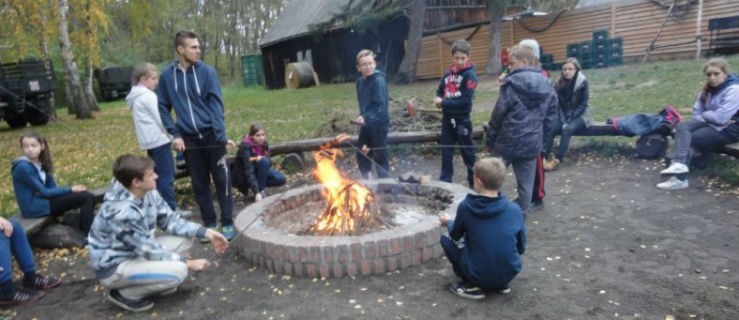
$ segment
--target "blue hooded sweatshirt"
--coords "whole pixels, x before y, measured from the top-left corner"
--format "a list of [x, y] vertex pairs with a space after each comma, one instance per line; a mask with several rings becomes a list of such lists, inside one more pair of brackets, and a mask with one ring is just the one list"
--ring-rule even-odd
[[473, 194], [468, 194], [466, 198], [460, 203], [453, 224], [448, 224], [450, 237], [456, 241], [464, 237], [465, 245], [462, 249], [461, 267], [473, 283], [484, 289], [498, 290], [507, 288], [509, 284], [521, 270], [521, 264], [520, 255], [525, 252], [526, 242], [526, 230], [520, 208], [514, 203], [508, 200], [501, 194], [496, 198]]
[[[221, 89], [217, 73], [214, 68], [202, 62], [196, 62], [184, 71], [179, 66], [179, 61], [175, 60], [174, 62], [165, 67], [162, 71], [157, 92], [159, 108], [162, 122], [167, 131], [175, 138], [184, 136], [197, 137], [202, 137], [203, 133], [209, 130], [213, 131], [217, 141], [224, 144], [228, 141], [226, 132]], [[175, 123], [170, 113], [173, 107], [177, 116], [177, 122]]]
[[360, 76], [356, 82], [356, 88], [360, 114], [364, 118], [365, 126], [372, 127], [388, 126], [390, 122], [388, 107], [389, 101], [387, 89], [387, 81], [385, 76], [380, 70], [376, 70], [373, 74], [366, 78]]
[[52, 174], [45, 172], [45, 180], [42, 179], [41, 174], [42, 169], [33, 164], [27, 157], [22, 156], [12, 161], [12, 178], [14, 190], [18, 206], [23, 217], [28, 218], [42, 217], [50, 214], [51, 210], [50, 207], [49, 198], [68, 194], [72, 192], [71, 187], [58, 187]]
[[462, 117], [469, 118], [471, 113], [475, 90], [478, 82], [475, 68], [472, 63], [468, 63], [461, 68], [459, 68], [453, 63], [445, 73], [440, 82], [436, 92], [436, 96], [442, 98], [442, 111], [444, 115], [452, 117]]

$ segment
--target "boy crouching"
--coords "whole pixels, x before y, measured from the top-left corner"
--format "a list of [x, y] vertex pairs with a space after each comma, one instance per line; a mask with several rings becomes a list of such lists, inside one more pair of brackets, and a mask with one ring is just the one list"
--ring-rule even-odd
[[[96, 275], [101, 284], [110, 289], [108, 299], [119, 307], [131, 311], [144, 311], [153, 307], [153, 302], [145, 299], [150, 295], [172, 293], [186, 278], [188, 270], [198, 271], [206, 269], [211, 263], [206, 259], [189, 259], [184, 256], [192, 244], [192, 240], [186, 238], [208, 238], [216, 252], [223, 253], [228, 246], [228, 242], [222, 234], [183, 219], [167, 205], [156, 190], [156, 175], [153, 162], [150, 158], [131, 155], [122, 155], [113, 164], [113, 171], [116, 181], [112, 189], [106, 194], [102, 205], [93, 222], [88, 238], [88, 247], [90, 259]], [[156, 227], [171, 235], [154, 237]]]
[[505, 164], [498, 158], [486, 158], [478, 161], [473, 167], [473, 184], [476, 194], [468, 194], [458, 207], [455, 219], [451, 219], [446, 213], [439, 218], [441, 226], [448, 228], [449, 234], [441, 236], [441, 244], [448, 259], [451, 263], [454, 271], [461, 281], [450, 285], [451, 292], [462, 297], [472, 299], [484, 299], [485, 292], [496, 291], [502, 294], [510, 293], [509, 284], [521, 269], [520, 255], [525, 252], [526, 231], [521, 211], [518, 205], [506, 199], [499, 191], [505, 176]]

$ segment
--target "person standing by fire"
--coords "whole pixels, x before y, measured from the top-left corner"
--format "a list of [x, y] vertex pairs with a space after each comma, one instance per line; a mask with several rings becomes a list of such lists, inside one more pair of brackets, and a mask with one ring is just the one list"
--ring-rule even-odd
[[373, 161], [375, 165], [378, 178], [385, 178], [389, 176], [389, 163], [386, 149], [390, 118], [388, 110], [388, 100], [387, 81], [383, 72], [376, 70], [376, 66], [373, 51], [365, 49], [359, 52], [356, 58], [357, 66], [360, 76], [356, 82], [356, 88], [360, 114], [355, 121], [362, 126], [361, 127], [357, 142], [361, 149], [357, 151], [356, 155], [358, 167], [363, 178], [370, 178]]
[[434, 100], [434, 104], [443, 111], [441, 135], [442, 155], [441, 171], [439, 180], [452, 183], [453, 170], [454, 145], [459, 143], [461, 153], [467, 172], [467, 179], [470, 187], [473, 187], [473, 176], [472, 169], [476, 160], [476, 152], [477, 146], [472, 137], [472, 124], [470, 116], [475, 91], [477, 84], [477, 78], [474, 65], [469, 60], [471, 47], [468, 41], [461, 39], [454, 42], [451, 49], [453, 63], [440, 81]]

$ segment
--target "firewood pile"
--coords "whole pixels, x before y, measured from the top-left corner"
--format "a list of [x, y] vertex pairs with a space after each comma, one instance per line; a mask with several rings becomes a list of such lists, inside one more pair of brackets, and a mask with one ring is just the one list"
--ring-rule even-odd
[[[407, 99], [391, 99], [389, 103], [389, 109], [391, 121], [389, 132], [431, 131], [439, 131], [442, 117], [441, 110], [436, 108], [430, 100], [415, 97]], [[358, 134], [359, 126], [353, 122], [356, 116], [352, 113], [343, 111], [331, 110], [327, 110], [326, 115], [328, 120], [322, 124], [315, 134], [315, 137], [319, 137], [334, 136], [341, 133], [353, 135]]]

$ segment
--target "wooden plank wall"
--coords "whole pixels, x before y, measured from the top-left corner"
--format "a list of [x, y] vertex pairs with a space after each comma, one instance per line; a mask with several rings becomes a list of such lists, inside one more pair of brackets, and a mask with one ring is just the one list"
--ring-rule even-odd
[[[578, 9], [563, 13], [555, 23], [544, 32], [532, 32], [527, 30], [517, 22], [504, 22], [501, 43], [507, 48], [526, 38], [533, 38], [538, 40], [544, 52], [553, 54], [555, 61], [560, 62], [566, 58], [566, 44], [591, 40], [593, 31], [607, 29], [611, 38], [623, 37], [623, 53], [625, 62], [641, 61], [647, 48], [659, 29], [668, 10], [648, 0], [625, 0], [614, 3]], [[475, 33], [475, 27], [431, 35], [423, 38], [421, 53], [419, 58], [417, 75], [419, 79], [438, 79], [451, 62], [451, 41], [462, 38], [468, 39], [472, 45], [472, 59], [476, 64], [478, 73], [484, 73], [489, 48], [490, 24], [480, 26]], [[698, 7], [697, 1], [681, 19], [669, 19], [656, 43], [657, 46], [670, 45], [674, 46], [658, 48], [649, 55], [654, 59], [672, 59], [680, 57], [694, 57], [697, 48], [695, 43]], [[709, 38], [708, 19], [739, 15], [739, 0], [704, 0], [700, 31], [703, 52], [709, 48]], [[551, 14], [547, 16], [525, 18], [524, 23], [531, 28], [544, 28], [556, 15]]]

